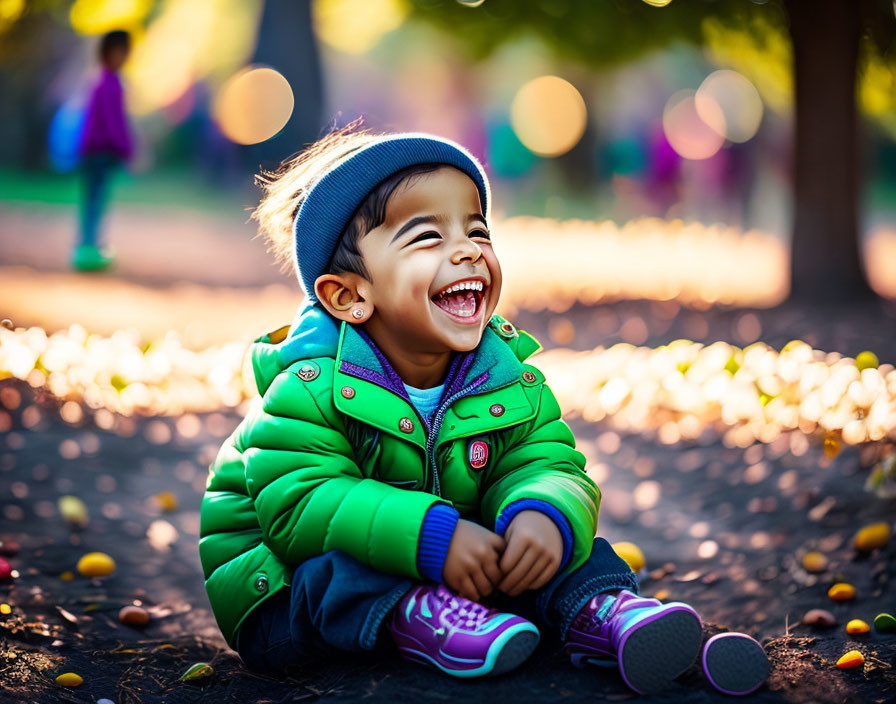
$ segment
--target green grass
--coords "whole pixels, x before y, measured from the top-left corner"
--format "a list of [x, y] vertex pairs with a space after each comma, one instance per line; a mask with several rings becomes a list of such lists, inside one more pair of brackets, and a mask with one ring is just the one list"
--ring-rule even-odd
[[[112, 196], [116, 203], [168, 206], [173, 206], [211, 212], [232, 211], [235, 205], [251, 206], [258, 196], [248, 184], [245, 189], [217, 187], [192, 174], [181, 171], [161, 171], [143, 174], [134, 174], [120, 170], [115, 176], [112, 186]], [[0, 201], [20, 203], [73, 205], [79, 202], [80, 181], [77, 173], [59, 174], [48, 172], [29, 172], [0, 167]]]
[[[257, 204], [260, 192], [252, 186], [248, 174], [245, 187], [219, 187], [188, 171], [168, 169], [139, 174], [122, 171], [117, 173], [112, 186], [112, 198], [118, 203], [184, 208], [209, 213], [233, 213], [235, 208], [242, 211]], [[566, 186], [559, 186], [550, 179], [539, 179], [523, 188], [506, 190], [503, 206], [508, 215], [530, 215], [563, 219], [575, 218], [600, 220], [612, 217], [614, 197], [608, 188], [583, 189], [576, 191]], [[72, 206], [79, 202], [80, 177], [76, 172], [64, 174], [23, 170], [0, 166], [0, 202], [41, 205], [52, 204]], [[896, 215], [896, 184], [879, 178], [866, 184], [862, 203], [864, 210], [887, 216]]]

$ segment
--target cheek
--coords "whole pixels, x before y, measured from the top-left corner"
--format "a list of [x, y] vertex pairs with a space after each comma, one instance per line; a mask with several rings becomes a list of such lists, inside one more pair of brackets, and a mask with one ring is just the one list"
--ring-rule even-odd
[[427, 268], [425, 262], [419, 260], [415, 266], [384, 272], [382, 279], [383, 289], [388, 292], [389, 306], [398, 312], [402, 316], [416, 317], [429, 303], [429, 292], [432, 282], [432, 277], [426, 277]]
[[483, 250], [483, 256], [487, 263], [491, 276], [492, 288], [499, 293], [503, 278], [500, 264], [493, 250], [489, 248], [488, 250]]
[[417, 279], [410, 289], [410, 294], [415, 303], [422, 302], [429, 302], [429, 291], [431, 284], [431, 280], [427, 280]]
[[429, 301], [429, 292], [437, 272], [439, 262], [436, 256], [426, 256], [426, 252], [419, 252], [412, 260], [407, 262], [395, 277], [401, 281], [400, 287], [404, 293], [403, 297], [407, 299], [404, 304], [416, 306]]

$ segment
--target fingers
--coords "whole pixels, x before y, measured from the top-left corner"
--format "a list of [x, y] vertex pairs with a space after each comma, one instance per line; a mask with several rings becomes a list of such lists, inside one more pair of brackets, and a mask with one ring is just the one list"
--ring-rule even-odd
[[526, 551], [526, 547], [522, 540], [514, 541], [510, 539], [502, 555], [500, 562], [500, 568], [504, 575], [508, 575], [518, 564], [520, 559]]
[[[498, 588], [509, 595], [513, 589], [532, 567], [538, 556], [534, 551], [526, 551], [513, 568], [506, 576]], [[509, 550], [513, 549], [514, 545], [512, 543]]]
[[528, 588], [531, 589], [538, 589], [545, 585], [556, 574], [559, 564], [553, 564], [549, 562], [542, 572], [531, 584]]
[[504, 537], [500, 536], [493, 532], [489, 532], [490, 534], [487, 539], [488, 544], [496, 549], [499, 554], [503, 553], [506, 548], [507, 541]]
[[483, 570], [490, 581], [493, 587], [497, 586], [503, 578], [504, 574], [498, 565], [497, 557], [493, 560], [488, 560], [484, 562], [482, 566]]
[[461, 596], [474, 601], [479, 601], [480, 597], [478, 590], [470, 576], [466, 574], [461, 581], [461, 589], [458, 590]]
[[480, 598], [484, 597], [491, 593], [494, 587], [482, 569], [478, 569], [472, 573], [472, 579], [477, 589]]
[[487, 549], [485, 554], [481, 559], [475, 570], [473, 570], [472, 577], [479, 591], [481, 597], [485, 597], [492, 593], [496, 585], [500, 582], [504, 575], [498, 566], [498, 561], [500, 554], [494, 547]]
[[509, 596], [516, 596], [529, 588], [533, 581], [539, 577], [551, 559], [548, 555], [543, 555], [537, 559], [525, 575], [520, 579], [515, 588], [509, 592]]

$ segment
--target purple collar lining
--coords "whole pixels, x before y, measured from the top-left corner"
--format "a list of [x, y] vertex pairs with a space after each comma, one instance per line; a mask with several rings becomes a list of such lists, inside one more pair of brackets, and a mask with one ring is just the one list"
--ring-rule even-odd
[[456, 355], [450, 367], [446, 378], [446, 382], [440, 403], [458, 392], [463, 386], [468, 370], [472, 365], [475, 358], [475, 352], [468, 352]]
[[341, 371], [366, 380], [385, 388], [400, 393], [393, 388], [388, 379], [374, 371], [354, 364], [344, 360], [341, 363]]
[[370, 336], [362, 329], [356, 328], [357, 333], [368, 345], [374, 353], [381, 365], [385, 376], [384, 377], [371, 371], [370, 373], [380, 377], [387, 383], [381, 385], [397, 394], [412, 404], [405, 388], [403, 381], [388, 361], [385, 356]]
[[[355, 328], [360, 337], [368, 344], [382, 367], [384, 374], [380, 374], [372, 370], [354, 364], [345, 360], [341, 361], [341, 370], [352, 375], [372, 382], [395, 393], [414, 406], [407, 392], [403, 381], [371, 337], [362, 328]], [[454, 355], [446, 375], [445, 384], [440, 403], [458, 392], [463, 386], [466, 375], [475, 360], [475, 352], [471, 351]], [[478, 386], [481, 382], [478, 378], [473, 384]]]

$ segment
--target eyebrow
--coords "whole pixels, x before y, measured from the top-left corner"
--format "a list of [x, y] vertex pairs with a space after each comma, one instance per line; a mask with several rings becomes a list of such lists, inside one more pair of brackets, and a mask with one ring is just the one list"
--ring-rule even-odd
[[[443, 223], [445, 219], [442, 216], [432, 215], [414, 217], [402, 226], [393, 237], [389, 244], [391, 244], [412, 228], [420, 224], [427, 223]], [[466, 222], [468, 223], [475, 220], [481, 221], [484, 226], [487, 227], [487, 223], [484, 217], [479, 213], [467, 215]]]

